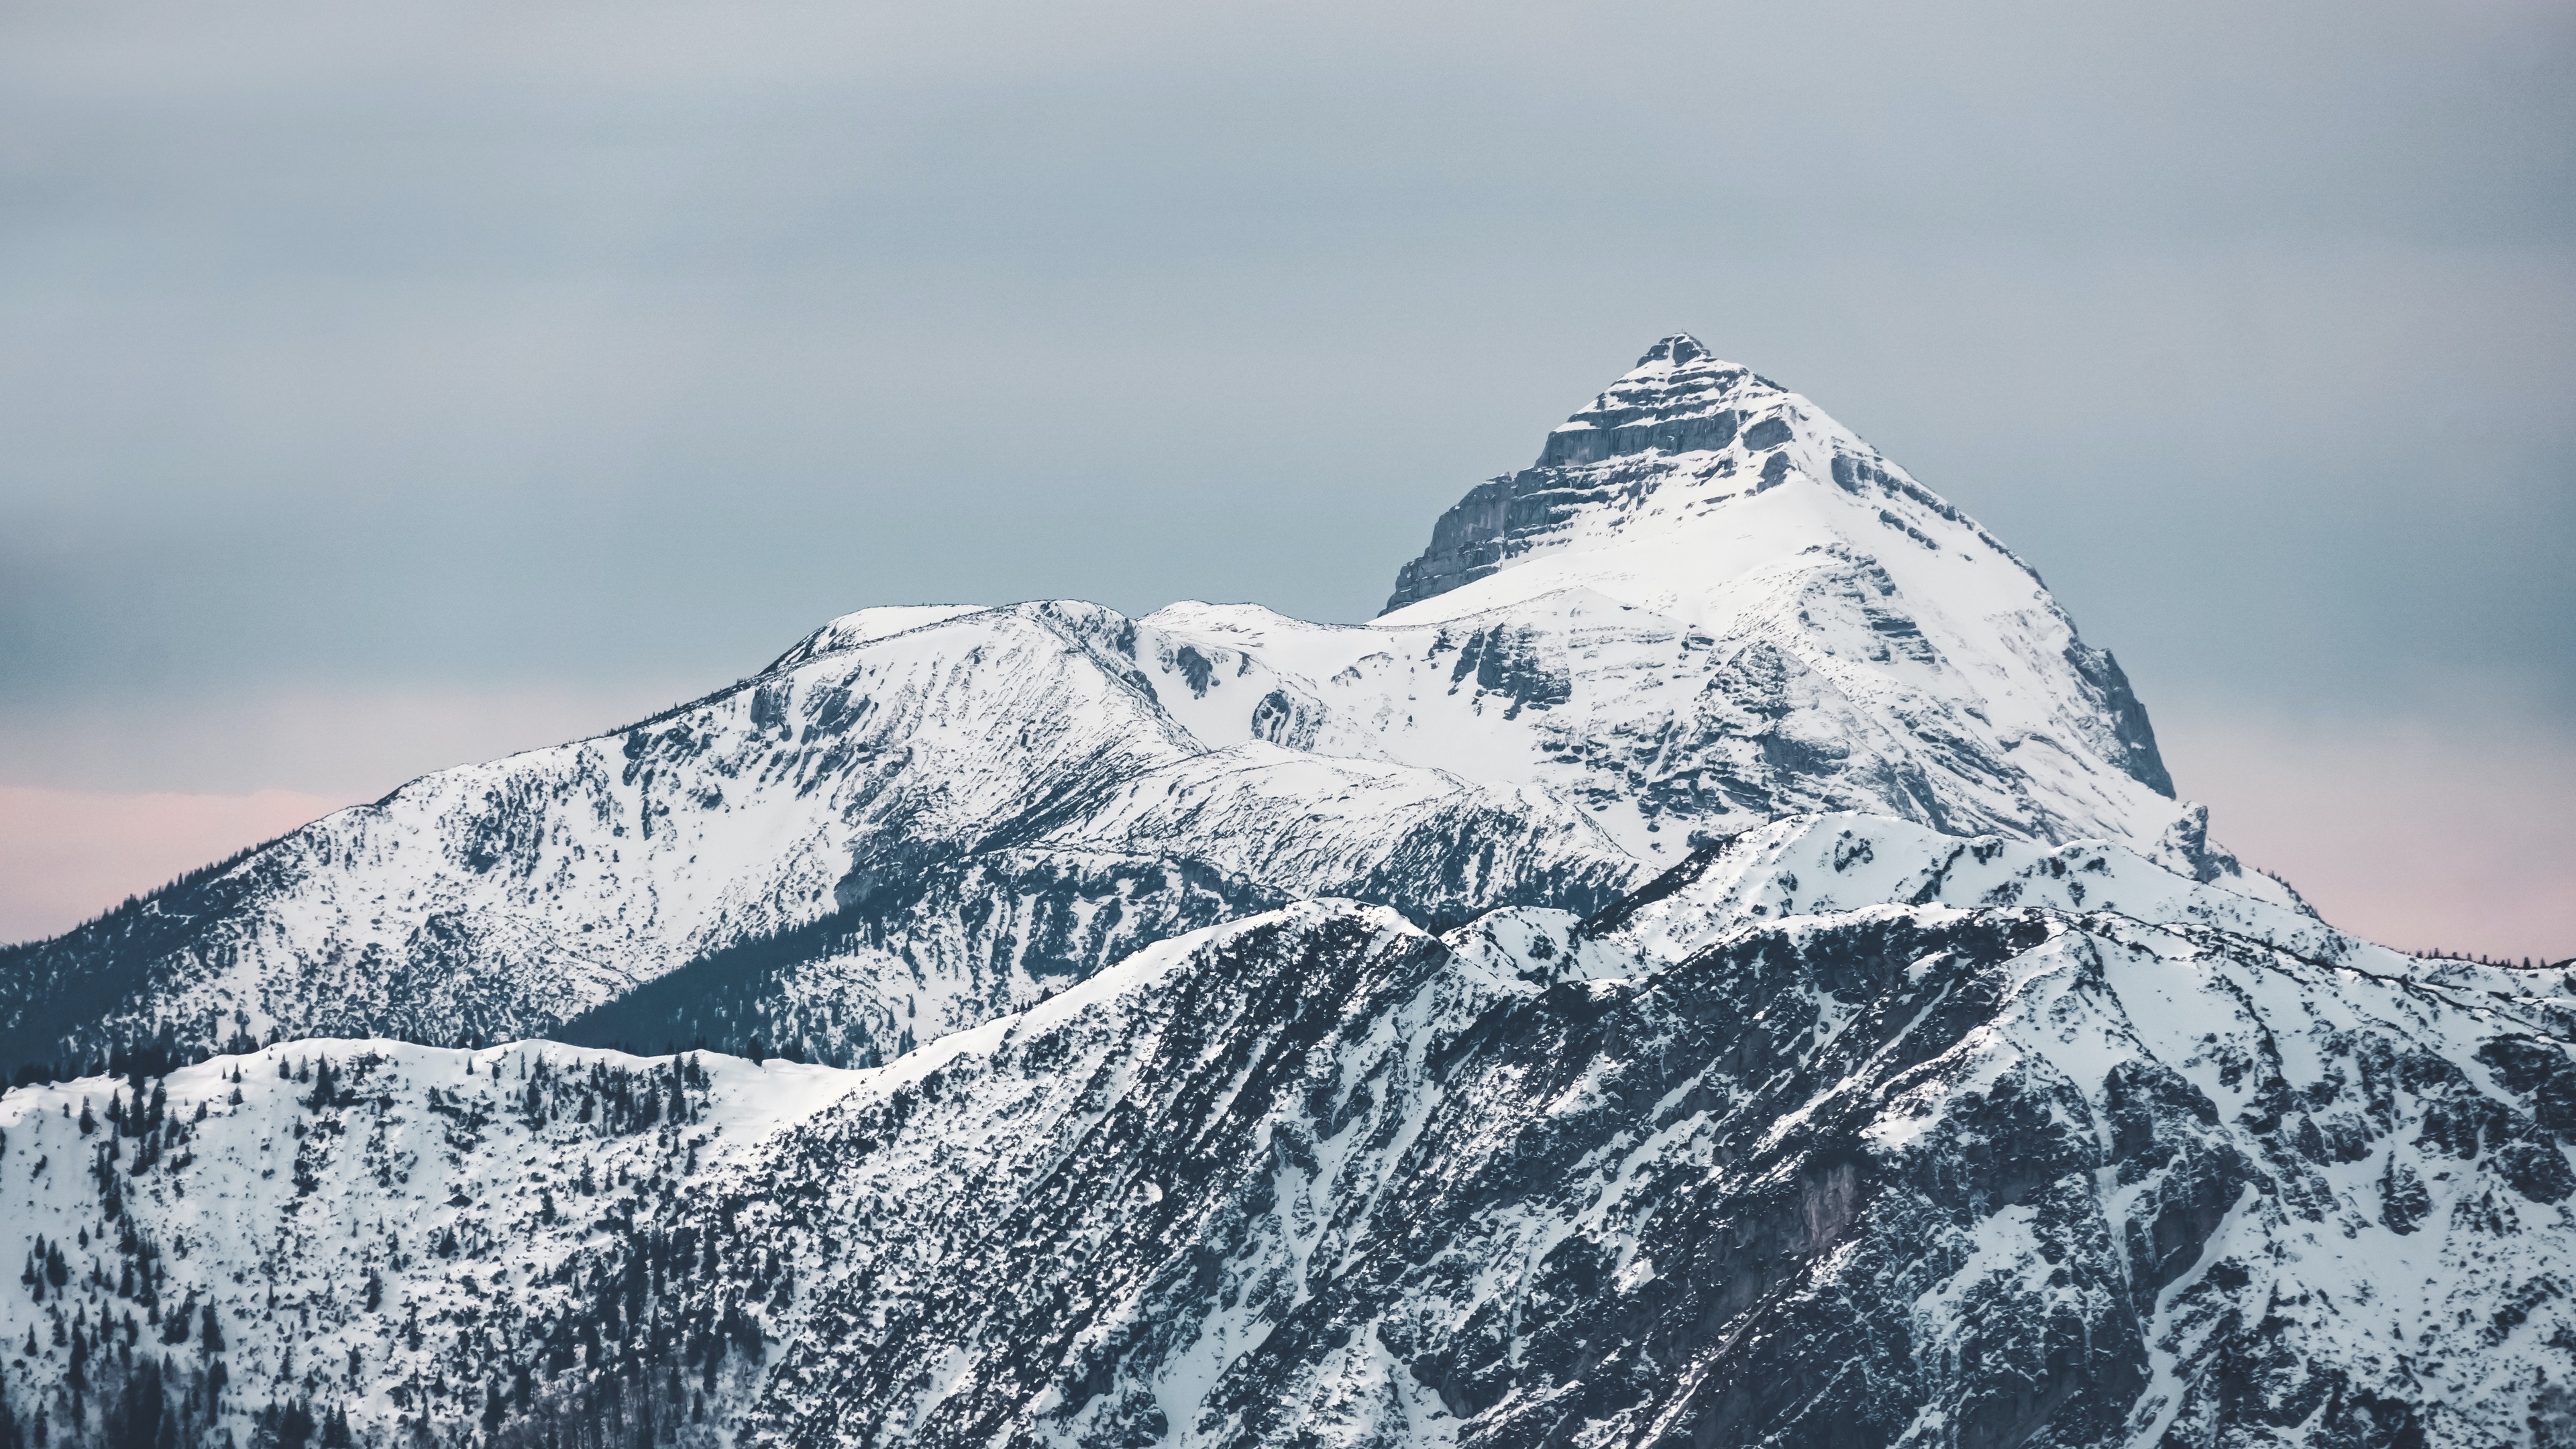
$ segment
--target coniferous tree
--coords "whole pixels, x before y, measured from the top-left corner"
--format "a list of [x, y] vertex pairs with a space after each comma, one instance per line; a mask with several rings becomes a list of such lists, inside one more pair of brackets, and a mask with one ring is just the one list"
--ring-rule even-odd
[[274, 1432], [279, 1449], [305, 1449], [318, 1427], [306, 1404], [299, 1400], [292, 1403], [276, 1416]]
[[165, 1440], [175, 1440], [175, 1426], [168, 1412], [159, 1364], [147, 1354], [139, 1366], [127, 1374], [120, 1394], [105, 1414], [104, 1441], [108, 1449], [162, 1449]]

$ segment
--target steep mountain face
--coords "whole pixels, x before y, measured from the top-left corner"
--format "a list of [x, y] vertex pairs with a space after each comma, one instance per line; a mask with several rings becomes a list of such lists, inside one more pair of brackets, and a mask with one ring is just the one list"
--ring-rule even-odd
[[2111, 656], [2085, 645], [2033, 572], [1978, 525], [1799, 396], [1676, 335], [1657, 344], [1632, 371], [1551, 434], [1535, 467], [1479, 486], [1437, 522], [1431, 547], [1401, 572], [1383, 624], [1482, 617], [1580, 589], [1699, 632], [1741, 672], [1726, 691], [1733, 706], [1770, 719], [1771, 733], [1706, 720], [1704, 730], [1763, 738], [1798, 777], [1829, 782], [1865, 771], [1902, 784], [1910, 818], [2057, 838], [2072, 833], [2154, 841], [2171, 815], [2151, 797], [2174, 794], [2143, 710]]
[[143, 1040], [180, 1055], [319, 1033], [451, 1042], [550, 1033], [593, 1044], [771, 1046], [835, 1061], [870, 1063], [1034, 1000], [1152, 941], [1303, 898], [1348, 895], [1438, 929], [1506, 904], [1594, 910], [1695, 847], [1803, 810], [1867, 810], [1957, 833], [2126, 841], [2194, 878], [2286, 900], [2206, 842], [2204, 815], [2172, 800], [2144, 715], [2110, 657], [2085, 645], [2033, 575], [1981, 529], [1797, 397], [1674, 336], [1549, 439], [1537, 467], [1472, 491], [1398, 583], [1397, 609], [1365, 628], [1304, 624], [1252, 606], [1180, 604], [1138, 621], [1086, 604], [876, 609], [835, 621], [744, 682], [615, 734], [429, 776], [57, 940], [0, 952], [0, 1063], [92, 1064]]
[[[473, 1053], [320, 1042], [174, 1073], [149, 1124], [101, 1080], [10, 1093], [0, 1183], [42, 1242], [0, 1333], [27, 1342], [12, 1401], [74, 1423], [73, 1358], [87, 1334], [88, 1425], [104, 1425], [148, 1365], [186, 1423], [247, 1434], [301, 1403], [367, 1442], [874, 1444], [1216, 1444], [2351, 1445], [2561, 1443], [2571, 1423], [2576, 998], [2565, 975], [2423, 964], [2347, 938], [2306, 915], [2178, 877], [2117, 846], [1948, 837], [1880, 816], [1791, 819], [1697, 853], [1605, 913], [1509, 908], [1435, 938], [1384, 907], [1310, 902], [1159, 943], [1032, 1009], [855, 1074], [700, 1058], [647, 1062], [531, 1044]], [[230, 1228], [248, 1208], [287, 1225], [277, 1246]], [[279, 1080], [287, 1058], [336, 1061], [330, 1082]], [[118, 1102], [118, 1120], [81, 1134], [79, 1102]]]

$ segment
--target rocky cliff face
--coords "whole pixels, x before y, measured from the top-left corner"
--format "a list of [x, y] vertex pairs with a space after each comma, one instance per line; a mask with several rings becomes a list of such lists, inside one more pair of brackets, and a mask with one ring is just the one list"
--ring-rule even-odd
[[[1180, 604], [1139, 620], [1080, 603], [870, 610], [830, 623], [749, 680], [615, 734], [423, 779], [65, 937], [0, 956], [0, 1019], [18, 1061], [117, 1057], [126, 1069], [0, 1096], [0, 1244], [23, 1252], [22, 1294], [0, 1296], [0, 1446], [1010, 1445], [2542, 1446], [2576, 1442], [2576, 979], [2407, 958], [2347, 937], [2209, 841], [2206, 811], [2176, 800], [2130, 686], [2000, 543], [1796, 396], [1675, 336], [1551, 437], [1535, 467], [1471, 492], [1368, 627], [1314, 626], [1245, 605]], [[699, 1039], [851, 1066], [601, 1051]], [[590, 1045], [437, 1046], [545, 1031]]]
[[[1661, 340], [1639, 360], [1637, 367], [1549, 435], [1534, 467], [1481, 484], [1437, 520], [1425, 554], [1402, 567], [1385, 611], [1392, 612], [1492, 574], [1511, 562], [1564, 537], [1583, 514], [1620, 503], [1622, 492], [1641, 496], [1662, 481], [1668, 459], [1700, 453], [1738, 463], [1750, 455], [1767, 471], [1772, 456], [1782, 456], [1779, 480], [1786, 479], [1787, 459], [1774, 451], [1793, 436], [1793, 424], [1772, 409], [1791, 395], [1747, 369], [1715, 359], [1693, 337], [1678, 335]], [[1742, 438], [1750, 411], [1766, 412], [1758, 438]]]

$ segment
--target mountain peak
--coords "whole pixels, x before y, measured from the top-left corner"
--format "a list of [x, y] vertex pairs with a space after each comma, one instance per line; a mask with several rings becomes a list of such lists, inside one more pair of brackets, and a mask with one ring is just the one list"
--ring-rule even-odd
[[1635, 370], [1643, 370], [1660, 363], [1673, 367], [1682, 366], [1711, 355], [1699, 340], [1687, 332], [1677, 332], [1661, 338], [1639, 359]]
[[[1842, 477], [1858, 458], [1882, 472], [1875, 453], [1808, 403], [1746, 367], [1717, 358], [1693, 335], [1679, 331], [1657, 340], [1631, 369], [1549, 432], [1532, 467], [1479, 485], [1437, 522], [1429, 549], [1402, 570], [1386, 611], [1393, 612], [1489, 577], [1537, 555], [1591, 550], [1619, 538], [1632, 540], [1647, 517], [1695, 515], [1723, 499], [1766, 491], [1794, 478]], [[1952, 517], [1956, 512], [1905, 479], [1902, 485]], [[1821, 540], [1810, 528], [1787, 551]], [[1667, 496], [1676, 487], [1692, 495], [1687, 499]]]
[[1815, 689], [1854, 701], [1822, 739], [1866, 720], [1906, 719], [1906, 734], [1991, 738], [1996, 757], [2041, 738], [2082, 759], [2075, 796], [2092, 794], [2097, 763], [2129, 778], [2067, 814], [2111, 833], [2153, 840], [2172, 814], [2171, 785], [2142, 708], [2109, 655], [2084, 643], [2033, 571], [1970, 517], [1916, 481], [1807, 399], [1677, 333], [1658, 340], [1637, 365], [1550, 432], [1534, 465], [1477, 486], [1435, 523], [1429, 548], [1402, 568], [1379, 626], [1403, 629], [1544, 606], [1546, 599], [1598, 598], [1685, 626], [1730, 653], [1747, 647], [1811, 673]]

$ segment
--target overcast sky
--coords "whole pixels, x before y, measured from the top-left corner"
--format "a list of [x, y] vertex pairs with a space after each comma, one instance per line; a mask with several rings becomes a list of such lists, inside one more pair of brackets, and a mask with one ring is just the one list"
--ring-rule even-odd
[[2184, 794], [2212, 804], [2216, 834], [2310, 892], [2330, 918], [2403, 946], [2576, 955], [2576, 8], [2563, 3], [2023, 5], [1058, 5], [961, 3], [0, 0], [0, 939], [52, 932], [186, 866], [436, 767], [598, 730], [745, 674], [829, 615], [876, 603], [1080, 596], [1139, 613], [1179, 597], [1246, 598], [1322, 620], [1370, 617], [1439, 511], [1480, 478], [1528, 463], [1545, 431], [1674, 328], [1805, 393], [2013, 544], [2139, 684]]

